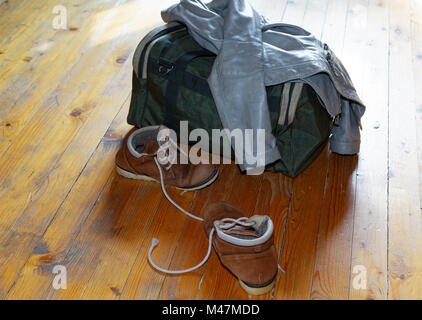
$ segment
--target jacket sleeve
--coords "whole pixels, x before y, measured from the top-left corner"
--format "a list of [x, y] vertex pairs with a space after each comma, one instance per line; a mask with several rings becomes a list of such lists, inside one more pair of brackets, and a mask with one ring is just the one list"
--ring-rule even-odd
[[343, 98], [341, 101], [341, 113], [339, 116], [338, 123], [335, 123], [332, 129], [332, 134], [330, 138], [330, 148], [332, 152], [344, 155], [358, 154], [360, 147], [360, 120], [364, 112], [364, 107], [352, 101]]

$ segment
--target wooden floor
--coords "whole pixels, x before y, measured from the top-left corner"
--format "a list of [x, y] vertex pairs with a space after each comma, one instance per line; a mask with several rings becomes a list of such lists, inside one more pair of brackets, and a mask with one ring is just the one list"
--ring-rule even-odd
[[[0, 299], [250, 299], [232, 275], [222, 267], [214, 252], [204, 267], [183, 276], [166, 276], [153, 270], [145, 259], [153, 236], [161, 240], [153, 256], [159, 265], [175, 269], [189, 267], [200, 261], [206, 252], [207, 242], [202, 225], [179, 212], [162, 196], [159, 184], [133, 181], [119, 177], [114, 171], [114, 157], [123, 136], [129, 129], [126, 120], [131, 87], [131, 58], [135, 47], [146, 32], [160, 23], [159, 11], [176, 1], [119, 0], [43, 0], [0, 0], [0, 222]], [[221, 167], [221, 176], [210, 188], [194, 193], [179, 194], [170, 189], [171, 196], [185, 208], [199, 214], [209, 202], [226, 199], [249, 215], [260, 213], [271, 215], [275, 225], [275, 239], [286, 274], [279, 274], [274, 292], [257, 298], [268, 299], [422, 299], [422, 221], [421, 216], [422, 168], [422, 0], [250, 0], [255, 7], [273, 20], [301, 25], [329, 44], [346, 66], [360, 95], [368, 107], [363, 122], [361, 153], [357, 156], [343, 157], [324, 151], [312, 165], [295, 180], [270, 172], [259, 176], [245, 176], [234, 166]], [[56, 30], [51, 26], [55, 15], [52, 8], [61, 3], [67, 10], [67, 30]], [[55, 290], [53, 268], [63, 264], [67, 270], [67, 289]], [[356, 280], [366, 271], [366, 285]]]

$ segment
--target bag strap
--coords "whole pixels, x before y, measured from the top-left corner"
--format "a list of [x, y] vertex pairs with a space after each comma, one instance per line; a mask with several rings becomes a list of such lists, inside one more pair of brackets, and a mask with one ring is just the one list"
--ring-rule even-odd
[[165, 95], [165, 114], [164, 125], [174, 129], [179, 127], [177, 123], [176, 114], [176, 107], [181, 83], [183, 83], [183, 79], [188, 65], [193, 59], [200, 57], [211, 57], [216, 55], [206, 50], [199, 50], [197, 51], [187, 52], [177, 59], [173, 64], [165, 60], [160, 58], [158, 64], [158, 70], [162, 76], [168, 75], [168, 82]]

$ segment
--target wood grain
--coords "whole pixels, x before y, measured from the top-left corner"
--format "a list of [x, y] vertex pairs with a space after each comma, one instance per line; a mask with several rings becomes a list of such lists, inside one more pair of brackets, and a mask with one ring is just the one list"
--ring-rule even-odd
[[[330, 157], [326, 185], [326, 194], [323, 202], [315, 265], [314, 280], [311, 299], [349, 299], [349, 287], [351, 256], [351, 249], [353, 241], [354, 215], [356, 184], [356, 169], [358, 156], [342, 156], [332, 153]], [[350, 72], [351, 77], [358, 84], [356, 88], [359, 94], [362, 87], [362, 71], [366, 63], [362, 50], [362, 45], [365, 41], [367, 20], [367, 0], [357, 1], [352, 0], [347, 3], [347, 11], [345, 22], [343, 44], [339, 54], [345, 66]]]
[[[180, 240], [171, 261], [170, 269], [181, 269], [196, 265], [206, 253], [208, 245], [208, 240], [205, 234], [203, 224], [192, 219], [188, 219], [182, 232]], [[204, 272], [208, 266], [206, 263], [204, 266], [190, 273], [178, 276], [167, 275], [160, 291], [160, 299], [191, 299], [196, 296]], [[231, 191], [236, 186], [233, 186], [233, 179], [235, 171], [238, 170], [235, 165], [222, 165], [220, 168], [219, 178], [208, 190], [204, 190], [198, 193], [192, 208], [193, 213], [202, 216], [203, 211], [208, 204], [215, 201], [222, 201], [226, 200]]]
[[[419, 93], [422, 81], [422, 3], [417, 0], [249, 0], [257, 10], [274, 22], [282, 21], [304, 27], [329, 45], [346, 66], [361, 97], [368, 107], [363, 119], [361, 151], [358, 156], [346, 157], [332, 154], [326, 149], [307, 170], [294, 180], [272, 172], [257, 176], [243, 176], [235, 165], [220, 166], [220, 177], [212, 186], [198, 192], [182, 194], [170, 187], [169, 194], [183, 207], [201, 215], [206, 205], [217, 200], [227, 200], [248, 215], [269, 214], [275, 224], [275, 244], [280, 253], [280, 263], [287, 273], [279, 273], [274, 291], [259, 297], [248, 296], [231, 273], [223, 267], [214, 251], [206, 264], [194, 272], [179, 276], [169, 276], [155, 271], [149, 264], [146, 257], [152, 238], [158, 238], [160, 243], [153, 253], [155, 263], [170, 269], [186, 268], [198, 263], [206, 252], [207, 243], [202, 224], [183, 215], [163, 197], [159, 184], [134, 181], [117, 176], [114, 167], [114, 158], [123, 137], [130, 127], [126, 122], [131, 86], [131, 58], [134, 49], [145, 33], [161, 22], [160, 10], [177, 1], [95, 0], [77, 3], [69, 0], [24, 0], [3, 2], [0, 9], [0, 299], [409, 299], [422, 299], [422, 101]], [[53, 6], [64, 4], [68, 13], [68, 30], [52, 29]], [[55, 265], [65, 265], [68, 272], [67, 290], [55, 290], [52, 286]], [[363, 266], [367, 271], [366, 288], [354, 288], [355, 266]]]
[[325, 149], [312, 165], [305, 170], [294, 182], [294, 188], [287, 221], [280, 261], [281, 267], [285, 270], [286, 274], [280, 274], [274, 294], [274, 298], [283, 300], [302, 299], [309, 299], [312, 287], [316, 244], [321, 213], [321, 204], [324, 197], [324, 187], [328, 161], [328, 150]]
[[[136, 258], [126, 284], [122, 291], [121, 299], [157, 299], [164, 280], [165, 280], [166, 274], [156, 271], [149, 263], [147, 259], [147, 254], [153, 238], [159, 239], [160, 243], [153, 252], [152, 257], [155, 263], [163, 268], [168, 268], [172, 259], [174, 251], [180, 240], [181, 232], [186, 224], [187, 216], [181, 212], [165, 199], [160, 204], [143, 243], [137, 254]], [[190, 192], [180, 196], [180, 191], [174, 190], [170, 195], [180, 206], [189, 211], [192, 210], [192, 202], [196, 192]]]
[[419, 192], [416, 131], [413, 77], [410, 9], [409, 2], [400, 3], [393, 1], [390, 4], [390, 43], [389, 66], [389, 179], [389, 252], [388, 258], [389, 274], [389, 291], [388, 298], [393, 299], [422, 299], [422, 293], [422, 222]]
[[[114, 171], [114, 155], [120, 146], [122, 137], [128, 129], [125, 119], [128, 111], [128, 100], [114, 120], [110, 128], [104, 136], [73, 187], [64, 200], [46, 231], [38, 241], [15, 284], [9, 292], [8, 298], [41, 299], [48, 296], [52, 288], [52, 283], [54, 276], [51, 271], [55, 263], [67, 266], [74, 257], [70, 252], [75, 250], [75, 242], [77, 237], [86, 223], [94, 208], [98, 207], [100, 198], [106, 185], [110, 185]], [[47, 264], [42, 262], [45, 256], [51, 257]], [[96, 168], [102, 168], [103, 174], [98, 176]]]
[[[107, 49], [96, 47], [103, 55], [101, 60], [93, 49], [75, 66], [74, 72], [83, 70], [79, 77], [70, 73], [72, 94], [63, 93], [65, 103], [59, 105], [56, 96], [51, 97], [53, 106], [38, 114], [26, 127], [23, 135], [9, 148], [6, 156], [2, 158], [0, 173], [2, 187], [0, 198], [10, 200], [1, 202], [0, 209], [1, 213], [0, 226], [8, 225], [12, 229], [1, 234], [2, 243], [1, 252], [2, 269], [0, 274], [8, 274], [1, 277], [1, 289], [7, 290], [13, 283], [21, 267], [35, 246], [36, 240], [43, 233], [66, 195], [109, 126], [113, 118], [130, 91], [131, 64], [129, 59], [123, 64], [116, 63], [115, 58], [124, 52], [124, 42], [129, 40], [136, 43], [132, 36], [117, 38], [115, 45], [109, 45]], [[86, 81], [95, 69], [86, 67], [103, 63], [102, 76], [86, 85]], [[16, 240], [16, 234], [24, 232], [26, 241]], [[12, 259], [18, 251], [23, 259]], [[33, 161], [33, 154], [39, 154], [37, 161]], [[119, 23], [121, 18], [117, 14], [116, 19]], [[31, 233], [25, 234], [30, 227]], [[139, 25], [143, 25], [141, 21], [137, 20]], [[43, 125], [49, 123], [48, 127]]]
[[[384, 111], [388, 106], [388, 56], [384, 53], [388, 52], [389, 31], [388, 20], [388, 1], [369, 1], [367, 16], [368, 23], [365, 29], [366, 36], [362, 37], [357, 50], [363, 53], [365, 64], [362, 59], [355, 61], [362, 64], [361, 79], [361, 85], [362, 98], [368, 107], [362, 120], [363, 132], [362, 130], [361, 156], [359, 157], [356, 182], [353, 246], [351, 259], [350, 299], [387, 299], [387, 227], [388, 182], [386, 178], [388, 173], [388, 113]], [[357, 285], [353, 285], [354, 280], [356, 283], [360, 265], [366, 269], [366, 289]]]
[[[411, 3], [412, 15], [411, 19], [412, 31], [411, 35], [412, 43], [412, 52], [414, 84], [414, 92], [418, 92], [422, 85], [422, 2], [413, 0]], [[422, 210], [422, 145], [420, 142], [422, 139], [422, 98], [419, 94], [415, 94], [416, 125], [417, 134], [419, 177], [419, 188], [421, 203], [420, 207]]]
[[[294, 192], [291, 201], [286, 226], [286, 232], [284, 236], [284, 241], [281, 253], [280, 264], [287, 274], [281, 274], [277, 283], [274, 294], [274, 298], [286, 300], [291, 299], [308, 299], [312, 288], [316, 243], [321, 212], [320, 208], [323, 200], [325, 183], [328, 163], [328, 149], [326, 148], [316, 161], [295, 180], [294, 185]], [[323, 32], [327, 10], [328, 1], [322, 1], [317, 4], [313, 2], [303, 2], [302, 10], [304, 10], [302, 22], [296, 22], [319, 38]], [[294, 20], [300, 10], [296, 8], [293, 12], [293, 17], [290, 17], [291, 11], [286, 10], [284, 20]]]

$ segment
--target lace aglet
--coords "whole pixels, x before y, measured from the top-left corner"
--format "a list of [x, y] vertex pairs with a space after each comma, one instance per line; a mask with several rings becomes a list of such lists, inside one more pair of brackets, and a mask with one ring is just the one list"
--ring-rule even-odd
[[153, 238], [151, 244], [151, 248], [153, 248], [157, 246], [159, 242], [159, 240], [155, 238]]

